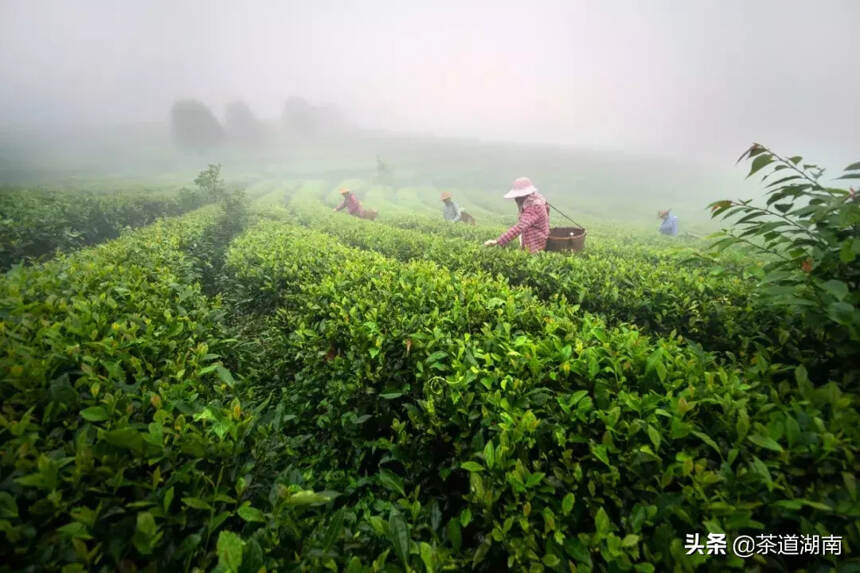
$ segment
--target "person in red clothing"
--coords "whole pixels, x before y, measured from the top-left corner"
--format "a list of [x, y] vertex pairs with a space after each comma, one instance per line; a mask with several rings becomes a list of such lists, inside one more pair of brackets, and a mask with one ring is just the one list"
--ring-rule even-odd
[[346, 207], [349, 213], [354, 216], [360, 216], [361, 212], [361, 205], [357, 198], [352, 194], [350, 190], [346, 188], [341, 188], [340, 193], [343, 197], [343, 201], [338, 206], [334, 208], [334, 211], [339, 211]]
[[521, 242], [522, 248], [532, 253], [544, 250], [550, 230], [549, 223], [549, 206], [546, 200], [527, 177], [520, 177], [513, 182], [512, 189], [503, 197], [516, 200], [519, 212], [519, 219], [517, 223], [495, 240], [489, 240], [484, 243], [485, 246], [502, 246], [518, 236], [522, 236]]

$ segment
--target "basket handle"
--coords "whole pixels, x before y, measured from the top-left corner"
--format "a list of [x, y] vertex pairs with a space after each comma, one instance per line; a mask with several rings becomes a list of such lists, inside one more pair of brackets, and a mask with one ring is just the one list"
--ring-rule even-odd
[[584, 228], [583, 226], [575, 221], [557, 208], [553, 205], [548, 202], [547, 203], [551, 208], [555, 210], [564, 217], [572, 222], [580, 228]]

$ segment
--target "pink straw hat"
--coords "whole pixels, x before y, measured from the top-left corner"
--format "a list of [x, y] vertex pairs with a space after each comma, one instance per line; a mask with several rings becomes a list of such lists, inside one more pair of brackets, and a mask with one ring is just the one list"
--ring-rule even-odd
[[529, 178], [525, 177], [520, 177], [513, 182], [512, 189], [507, 192], [503, 198], [510, 199], [527, 196], [538, 191], [538, 189], [534, 186]]

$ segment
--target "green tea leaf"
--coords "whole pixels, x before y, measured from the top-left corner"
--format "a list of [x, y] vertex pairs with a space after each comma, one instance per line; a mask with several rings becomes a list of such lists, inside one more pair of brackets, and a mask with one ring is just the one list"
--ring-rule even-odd
[[56, 529], [63, 537], [79, 539], [92, 539], [92, 536], [89, 534], [85, 525], [79, 522], [73, 522]]
[[104, 433], [104, 438], [106, 442], [112, 445], [123, 448], [136, 451], [142, 450], [143, 444], [143, 438], [139, 432], [131, 428], [122, 428]]
[[419, 550], [420, 556], [427, 572], [428, 573], [432, 573], [435, 571], [435, 567], [433, 559], [433, 548], [429, 544], [425, 542], [421, 542], [419, 546]]
[[230, 371], [221, 365], [217, 365], [215, 370], [218, 377], [223, 383], [232, 388], [235, 384], [235, 381]]
[[655, 450], [659, 450], [661, 443], [661, 438], [660, 434], [653, 426], [649, 425], [647, 431], [649, 438], [653, 444], [655, 448]]
[[16, 500], [8, 492], [0, 491], [0, 518], [10, 519], [19, 517]]
[[772, 438], [767, 436], [755, 435], [751, 435], [746, 438], [753, 443], [761, 447], [778, 452], [782, 452], [783, 448]]
[[163, 511], [168, 512], [174, 496], [174, 488], [172, 485], [165, 493], [163, 500]]
[[322, 504], [331, 501], [332, 497], [321, 492], [319, 493], [309, 490], [304, 490], [291, 494], [286, 502], [291, 505], [307, 505]]
[[408, 559], [410, 544], [410, 537], [407, 524], [402, 515], [392, 508], [389, 518], [389, 531], [391, 542], [398, 557], [406, 568], [410, 568]]
[[495, 453], [492, 439], [484, 446], [483, 455], [489, 469], [492, 469], [495, 464]]
[[697, 437], [701, 439], [704, 443], [711, 447], [718, 455], [722, 456], [722, 453], [718, 445], [714, 441], [711, 437], [704, 433], [697, 431], [693, 431], [692, 434]]
[[575, 501], [575, 497], [573, 493], [569, 492], [565, 496], [562, 501], [562, 510], [564, 515], [568, 515], [572, 511]]
[[81, 417], [88, 421], [93, 422], [98, 422], [107, 420], [109, 416], [106, 410], [101, 406], [93, 406], [80, 411]]
[[384, 469], [380, 469], [378, 476], [379, 475], [380, 482], [388, 489], [398, 493], [402, 496], [406, 496], [402, 478]]
[[249, 502], [244, 502], [237, 512], [240, 517], [247, 522], [265, 522], [265, 517], [262, 511], [251, 506]]
[[610, 532], [611, 523], [607, 514], [603, 507], [600, 507], [595, 517], [595, 525], [598, 536], [601, 540], [604, 536]]
[[606, 447], [602, 445], [592, 445], [591, 450], [592, 454], [601, 461], [608, 466], [611, 467]]
[[214, 508], [205, 501], [199, 498], [195, 497], [185, 497], [181, 499], [183, 503], [188, 506], [195, 509], [208, 510], [213, 510]]
[[460, 464], [461, 468], [471, 472], [480, 472], [485, 470], [481, 465], [476, 462], [471, 461], [467, 461]]
[[446, 528], [448, 539], [455, 551], [459, 551], [461, 547], [462, 543], [461, 525], [458, 519], [454, 518], [449, 521]]
[[240, 536], [228, 530], [224, 530], [220, 532], [217, 542], [216, 550], [218, 557], [218, 566], [231, 573], [238, 573], [240, 567], [242, 563], [242, 557], [244, 542]]
[[344, 509], [342, 508], [337, 512], [336, 512], [323, 538], [323, 550], [326, 551], [330, 550], [341, 535], [343, 531], [344, 519]]

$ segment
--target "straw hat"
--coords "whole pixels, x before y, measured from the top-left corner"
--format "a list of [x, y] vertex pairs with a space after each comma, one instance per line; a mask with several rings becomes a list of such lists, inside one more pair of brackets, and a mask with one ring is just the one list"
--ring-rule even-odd
[[529, 178], [525, 177], [521, 177], [514, 180], [512, 187], [504, 196], [505, 199], [510, 199], [527, 196], [538, 191], [538, 189], [534, 186]]
[[441, 193], [440, 199], [443, 201], [447, 200], [452, 198], [452, 194], [449, 192], [446, 191]]
[[351, 192], [350, 191], [348, 188], [347, 188], [341, 188], [339, 192], [340, 192], [341, 195], [345, 195]]

